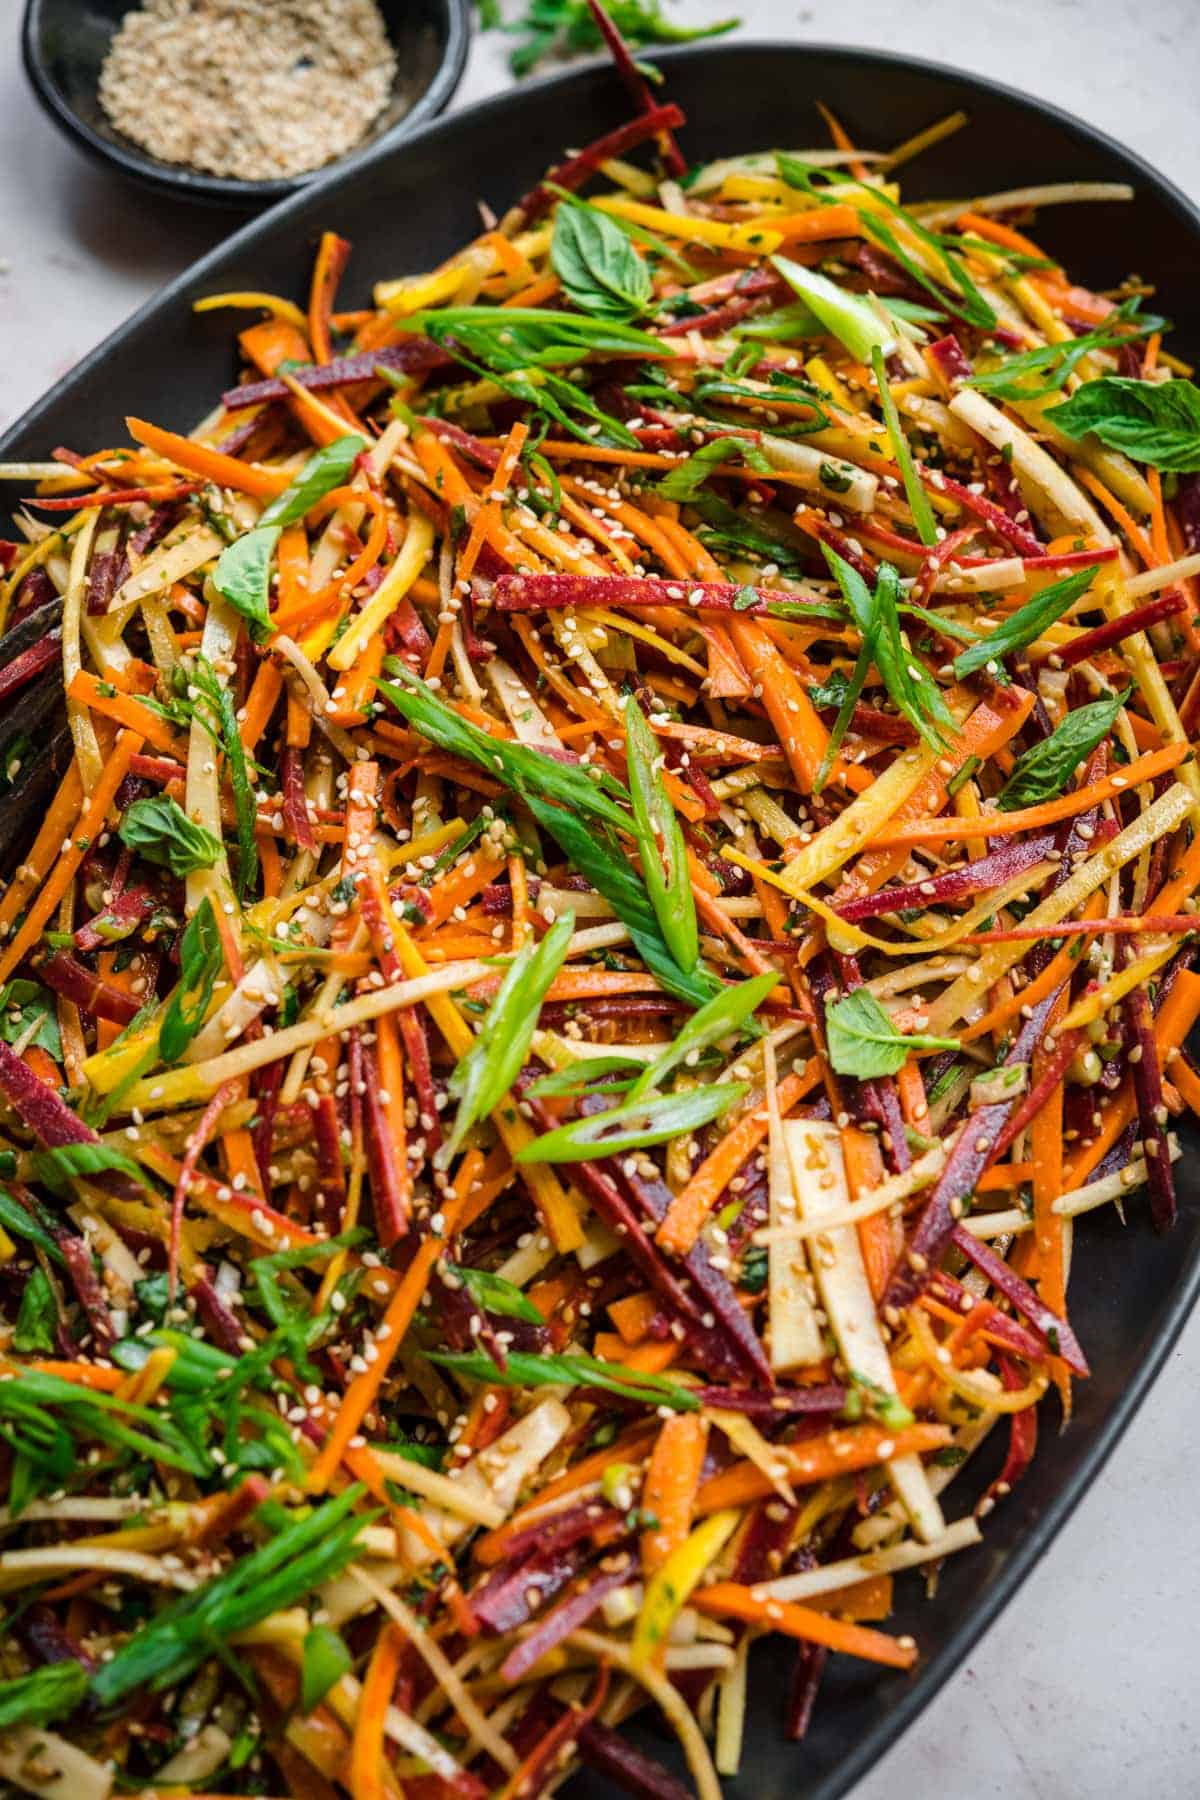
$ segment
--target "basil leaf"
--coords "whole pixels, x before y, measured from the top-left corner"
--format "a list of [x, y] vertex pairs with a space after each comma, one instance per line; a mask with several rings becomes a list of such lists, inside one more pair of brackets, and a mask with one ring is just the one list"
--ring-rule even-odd
[[219, 930], [210, 898], [206, 896], [185, 929], [181, 945], [181, 979], [168, 1003], [160, 1025], [158, 1045], [159, 1059], [165, 1063], [176, 1063], [203, 1024], [217, 979], [225, 963]]
[[101, 1173], [118, 1172], [146, 1185], [146, 1179], [140, 1167], [125, 1154], [106, 1144], [95, 1142], [76, 1142], [57, 1146], [36, 1152], [33, 1158], [34, 1169], [39, 1180], [54, 1192], [60, 1194], [68, 1193], [73, 1182], [78, 1179], [89, 1179]]
[[544, 1317], [526, 1296], [519, 1287], [503, 1278], [484, 1270], [448, 1263], [444, 1265], [445, 1271], [466, 1290], [481, 1309], [498, 1315], [515, 1318], [531, 1324], [542, 1325], [546, 1323]]
[[175, 800], [165, 795], [153, 795], [136, 800], [125, 811], [117, 830], [122, 842], [146, 861], [169, 868], [180, 879], [197, 870], [211, 868], [221, 854], [222, 844], [208, 829], [189, 818]]
[[627, 767], [634, 822], [645, 884], [664, 940], [678, 966], [686, 975], [695, 967], [699, 952], [698, 928], [685, 842], [679, 821], [662, 779], [659, 746], [634, 697], [628, 695], [625, 706]]
[[826, 1038], [829, 1057], [835, 1072], [864, 1080], [896, 1074], [914, 1049], [958, 1049], [957, 1041], [918, 1034], [905, 1035], [898, 1032], [888, 1014], [867, 988], [861, 988], [826, 1006]]
[[0, 1188], [0, 1224], [10, 1235], [28, 1240], [54, 1261], [61, 1263], [65, 1260], [58, 1246], [49, 1232], [38, 1219], [33, 1217], [14, 1197]]
[[699, 1409], [700, 1401], [691, 1391], [656, 1374], [627, 1371], [621, 1365], [604, 1362], [583, 1354], [543, 1355], [508, 1351], [504, 1371], [483, 1351], [460, 1353], [426, 1352], [427, 1360], [454, 1373], [494, 1385], [517, 1386], [584, 1386], [599, 1389], [652, 1406], [665, 1405], [681, 1412]]
[[256, 636], [266, 635], [271, 629], [269, 597], [272, 561], [281, 529], [304, 518], [313, 505], [346, 481], [358, 456], [368, 447], [359, 434], [348, 434], [318, 451], [283, 492], [264, 509], [256, 526], [227, 546], [218, 559], [213, 574], [213, 583], [226, 602], [250, 622]]
[[599, 210], [565, 201], [557, 208], [551, 246], [551, 264], [571, 302], [591, 316], [625, 321], [646, 310], [653, 286], [650, 271], [624, 231]]
[[652, 1100], [639, 1099], [601, 1113], [570, 1121], [523, 1146], [516, 1155], [517, 1163], [572, 1162], [625, 1153], [632, 1150], [655, 1145], [690, 1132], [711, 1121], [743, 1097], [749, 1086], [743, 1081], [698, 1088]]
[[267, 526], [255, 527], [226, 547], [218, 558], [213, 574], [213, 585], [231, 607], [249, 621], [257, 636], [265, 635], [271, 628], [269, 598], [272, 560], [279, 535], [279, 527]]
[[[44, 1049], [57, 1061], [62, 1062], [62, 1051], [55, 995], [36, 982], [17, 977], [7, 984], [0, 995], [0, 1039], [11, 1045], [19, 1041]], [[36, 1029], [29, 1035], [36, 1021]]]
[[954, 674], [959, 680], [992, 663], [999, 669], [1002, 658], [1030, 645], [1052, 624], [1056, 622], [1090, 587], [1100, 566], [1092, 565], [1046, 587], [994, 630], [971, 645], [955, 659]]
[[54, 1326], [57, 1320], [57, 1307], [49, 1280], [41, 1267], [36, 1267], [25, 1283], [12, 1339], [12, 1346], [17, 1352], [26, 1354], [53, 1353], [55, 1349]]
[[1116, 719], [1129, 697], [1128, 690], [1073, 710], [1067, 714], [1049, 738], [1033, 746], [1018, 757], [1011, 776], [998, 798], [998, 810], [1007, 812], [1034, 805], [1063, 792], [1075, 768], [1111, 731]]
[[318, 1624], [308, 1629], [303, 1642], [301, 1685], [301, 1711], [310, 1715], [344, 1674], [351, 1672], [353, 1660], [341, 1636], [329, 1626]]
[[913, 456], [902, 426], [897, 407], [888, 382], [883, 348], [876, 344], [872, 354], [872, 363], [878, 390], [881, 409], [894, 457], [900, 469], [902, 481], [919, 537], [926, 547], [935, 546], [938, 540], [932, 506], [917, 473]]
[[1200, 390], [1189, 380], [1175, 378], [1159, 384], [1108, 375], [1082, 385], [1067, 401], [1051, 409], [1046, 418], [1074, 439], [1090, 432], [1106, 446], [1166, 472], [1188, 473], [1200, 470]]
[[274, 526], [282, 528], [302, 520], [314, 505], [335, 489], [345, 484], [352, 472], [357, 459], [369, 446], [360, 434], [348, 434], [319, 449], [308, 461], [287, 488], [263, 510], [258, 522], [258, 528]]
[[673, 468], [658, 482], [655, 490], [661, 499], [684, 503], [692, 501], [700, 488], [719, 465], [740, 456], [746, 465], [757, 472], [768, 473], [773, 467], [750, 439], [728, 436], [710, 440]]
[[630, 1092], [627, 1104], [631, 1104], [648, 1091], [661, 1085], [669, 1073], [680, 1065], [693, 1063], [703, 1051], [743, 1027], [781, 978], [777, 972], [771, 971], [723, 990], [691, 1017], [665, 1052], [646, 1068]]
[[1155, 315], [1139, 316], [1141, 296], [1124, 303], [1102, 327], [1078, 336], [1006, 357], [998, 368], [971, 375], [964, 384], [995, 397], [1012, 400], [1032, 400], [1060, 391], [1082, 359], [1093, 351], [1114, 348], [1124, 343], [1132, 343], [1151, 333], [1164, 330], [1168, 321]]
[[89, 1687], [89, 1676], [81, 1664], [72, 1659], [43, 1666], [30, 1675], [0, 1682], [0, 1731], [23, 1725], [45, 1726], [71, 1712], [80, 1704]]
[[555, 922], [540, 943], [526, 942], [515, 956], [473, 1042], [451, 1073], [448, 1093], [459, 1102], [457, 1117], [438, 1157], [443, 1167], [456, 1152], [472, 1126], [499, 1106], [526, 1060], [543, 1000], [565, 958], [574, 927], [574, 914], [569, 912]]
[[825, 681], [808, 688], [808, 697], [815, 708], [840, 708], [846, 697], [850, 684], [850, 679], [842, 669], [832, 669]]

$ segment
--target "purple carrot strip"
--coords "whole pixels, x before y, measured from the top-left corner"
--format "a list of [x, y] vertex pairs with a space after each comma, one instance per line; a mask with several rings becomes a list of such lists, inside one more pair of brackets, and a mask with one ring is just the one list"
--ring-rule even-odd
[[965, 354], [957, 336], [953, 332], [928, 346], [928, 353], [946, 379], [952, 384], [968, 380], [973, 372], [971, 364]]
[[[987, 1322], [986, 1331], [1016, 1354], [1028, 1360], [1039, 1360], [1045, 1355], [1047, 1346], [1037, 1335], [1008, 1314], [997, 1312]], [[931, 1280], [928, 1291], [932, 1297], [965, 1315], [976, 1302], [975, 1296], [960, 1283], [944, 1271], [938, 1270]]]
[[[1025, 1473], [1036, 1451], [1038, 1432], [1038, 1407], [1032, 1404], [1011, 1415], [1008, 1447], [1005, 1462], [998, 1477], [989, 1485], [986, 1495], [977, 1508], [977, 1514], [987, 1510], [985, 1501], [992, 1502], [1008, 1494]], [[1014, 1391], [1024, 1385], [1024, 1376], [1004, 1355], [998, 1357], [1003, 1384], [1007, 1390]]]
[[7, 1044], [0, 1042], [0, 1090], [23, 1122], [44, 1147], [53, 1148], [76, 1143], [100, 1143], [98, 1134], [82, 1122], [51, 1087], [42, 1081]]
[[56, 951], [39, 969], [41, 980], [49, 988], [86, 1012], [124, 1026], [129, 1024], [140, 1008], [137, 998], [112, 984], [64, 951]]
[[298, 749], [290, 746], [284, 749], [281, 761], [282, 814], [286, 826], [298, 848], [309, 851], [316, 850], [316, 842], [308, 812], [302, 755]]
[[[786, 600], [790, 605], [798, 598], [769, 588], [751, 588], [731, 583], [646, 577], [506, 574], [495, 580], [494, 599], [498, 610], [512, 612], [584, 606], [694, 606], [700, 610], [732, 612], [736, 603], [752, 593], [756, 603], [735, 608], [752, 616], [765, 612], [770, 604]], [[814, 597], [812, 605], [822, 604]]]
[[559, 197], [554, 189], [561, 188], [574, 193], [608, 159], [625, 155], [630, 150], [665, 131], [671, 131], [684, 124], [684, 114], [678, 106], [669, 104], [644, 113], [600, 138], [549, 171], [542, 181], [518, 203], [516, 210], [523, 214], [526, 224], [530, 224], [553, 206]]
[[847, 1390], [835, 1383], [809, 1387], [779, 1388], [769, 1394], [756, 1390], [711, 1386], [696, 1390], [697, 1396], [703, 1405], [723, 1410], [740, 1412], [761, 1420], [780, 1419], [797, 1414], [823, 1414], [840, 1412], [846, 1403]]
[[504, 1553], [508, 1562], [524, 1559], [527, 1553], [535, 1549], [547, 1554], [567, 1547], [583, 1539], [589, 1539], [611, 1528], [619, 1518], [616, 1509], [598, 1498], [571, 1503], [556, 1512], [546, 1514], [507, 1539]]
[[[885, 1313], [908, 1306], [923, 1291], [953, 1236], [958, 1206], [971, 1194], [989, 1158], [994, 1141], [1016, 1104], [1016, 1098], [980, 1108], [968, 1118], [915, 1228], [905, 1253], [897, 1260], [881, 1303]], [[1028, 1061], [1046, 1026], [1046, 1021], [1060, 989], [1041, 1000], [1013, 1043], [1004, 1066]]]
[[786, 1711], [785, 1734], [790, 1741], [800, 1741], [805, 1737], [811, 1718], [828, 1654], [825, 1646], [802, 1642], [798, 1649]]
[[397, 1148], [389, 1124], [386, 1108], [380, 1097], [381, 1085], [377, 1058], [373, 1047], [363, 1045], [362, 1056], [365, 1090], [363, 1096], [367, 1158], [376, 1233], [382, 1245], [389, 1248], [409, 1231], [409, 1205], [403, 1171], [399, 1167]]
[[245, 1335], [243, 1328], [237, 1317], [207, 1278], [200, 1278], [189, 1288], [189, 1297], [195, 1301], [197, 1313], [208, 1334], [221, 1349], [234, 1356], [240, 1356], [243, 1352], [242, 1340]]
[[[702, 1324], [710, 1334], [715, 1330], [730, 1343], [738, 1358], [766, 1389], [774, 1389], [774, 1379], [763, 1346], [727, 1277], [712, 1263], [707, 1247], [701, 1239], [683, 1259], [682, 1267], [706, 1303]], [[634, 1202], [657, 1226], [665, 1216], [673, 1200], [672, 1192], [659, 1178], [627, 1173], [618, 1160], [615, 1172], [617, 1180]]]
[[55, 630], [32, 645], [0, 670], [0, 699], [5, 698], [27, 684], [45, 669], [61, 660], [61, 631]]
[[537, 1608], [546, 1600], [558, 1594], [586, 1564], [593, 1553], [590, 1544], [580, 1541], [567, 1547], [547, 1552], [538, 1551], [515, 1567], [509, 1561], [486, 1577], [468, 1596], [471, 1610], [486, 1630], [500, 1635], [528, 1622]]
[[[373, 380], [379, 367], [402, 372], [424, 371], [451, 364], [451, 357], [428, 337], [413, 335], [400, 344], [336, 359], [327, 364], [293, 371], [290, 378], [307, 391], [322, 392]], [[281, 379], [268, 379], [229, 389], [221, 397], [227, 412], [234, 412], [248, 407], [291, 398], [291, 391]]]
[[104, 1291], [96, 1274], [90, 1248], [82, 1238], [67, 1230], [59, 1230], [54, 1234], [78, 1299], [89, 1321], [97, 1346], [107, 1350], [116, 1340], [117, 1335]]
[[59, 1622], [52, 1610], [47, 1605], [35, 1604], [23, 1614], [18, 1614], [14, 1629], [34, 1661], [41, 1665], [49, 1665], [72, 1661], [79, 1663], [87, 1672], [92, 1673], [98, 1666], [96, 1660]]
[[[656, 111], [656, 103], [647, 80], [641, 72], [614, 21], [599, 0], [586, 0], [591, 16], [613, 60], [617, 72], [634, 104], [643, 115]], [[668, 128], [659, 132], [659, 147], [663, 164], [668, 174], [677, 178], [687, 173], [687, 163]]]
[[983, 858], [920, 882], [861, 896], [847, 901], [837, 908], [839, 916], [849, 922], [857, 922], [889, 913], [944, 904], [999, 887], [1016, 876], [1034, 867], [1055, 849], [1055, 833], [1048, 832], [1022, 843], [1006, 843], [1002, 848]]
[[577, 1746], [582, 1759], [623, 1793], [632, 1796], [634, 1800], [691, 1800], [692, 1790], [678, 1781], [658, 1764], [617, 1733], [595, 1719], [579, 1730]]
[[1016, 520], [1001, 506], [972, 490], [938, 471], [935, 484], [947, 495], [959, 503], [964, 509], [987, 524], [995, 535], [1011, 545], [1021, 557], [1036, 558], [1043, 554], [1044, 547], [1028, 528]]
[[120, 894], [98, 914], [75, 931], [74, 940], [77, 950], [86, 953], [108, 947], [132, 934], [153, 913], [156, 903], [155, 896], [148, 887], [138, 886]]
[[951, 1234], [955, 1247], [962, 1252], [1033, 1326], [1046, 1341], [1051, 1352], [1061, 1357], [1076, 1374], [1085, 1377], [1091, 1372], [1071, 1325], [1043, 1302], [1032, 1288], [986, 1243], [972, 1234], [963, 1223], [958, 1223]]
[[1185, 610], [1188, 604], [1183, 593], [1175, 589], [1117, 619], [1112, 620], [1083, 634], [1058, 650], [1060, 666], [1069, 668], [1115, 646], [1130, 636]]
[[592, 1580], [562, 1601], [542, 1618], [530, 1633], [510, 1651], [500, 1669], [501, 1679], [510, 1682], [519, 1681], [539, 1659], [577, 1628], [582, 1627], [599, 1607], [606, 1596], [629, 1581], [634, 1567], [632, 1555], [626, 1552], [604, 1560], [608, 1563]]

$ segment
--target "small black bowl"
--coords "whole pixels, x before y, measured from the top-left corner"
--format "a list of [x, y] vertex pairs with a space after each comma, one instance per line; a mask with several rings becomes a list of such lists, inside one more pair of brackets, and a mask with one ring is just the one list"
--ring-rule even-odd
[[461, 78], [470, 38], [470, 0], [378, 0], [399, 64], [390, 102], [358, 146], [324, 166], [298, 176], [252, 181], [215, 176], [155, 158], [114, 128], [99, 103], [98, 88], [101, 68], [120, 20], [138, 0], [27, 0], [22, 36], [23, 63], [36, 96], [52, 121], [90, 157], [163, 194], [218, 206], [257, 209], [285, 197], [332, 168], [342, 169], [382, 141], [398, 140], [445, 109]]

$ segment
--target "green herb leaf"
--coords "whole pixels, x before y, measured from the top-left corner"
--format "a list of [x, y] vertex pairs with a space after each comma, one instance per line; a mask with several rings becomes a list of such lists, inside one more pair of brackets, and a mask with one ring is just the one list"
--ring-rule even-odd
[[185, 929], [180, 948], [181, 978], [168, 1003], [159, 1028], [158, 1052], [161, 1061], [168, 1064], [178, 1061], [203, 1024], [216, 982], [225, 963], [219, 930], [210, 898], [206, 896]]
[[18, 978], [9, 982], [0, 994], [0, 1039], [10, 1044], [20, 1041], [44, 1049], [58, 1062], [62, 1059], [61, 1041], [57, 1019], [56, 997], [52, 992], [34, 981]]
[[895, 333], [888, 330], [867, 300], [857, 294], [841, 288], [821, 273], [776, 254], [770, 260], [792, 289], [818, 319], [825, 330], [838, 339], [857, 361], [870, 365], [876, 348], [888, 353], [894, 347]]
[[677, 464], [658, 482], [656, 490], [660, 498], [681, 503], [691, 502], [701, 487], [720, 464], [739, 458], [756, 472], [769, 473], [772, 465], [750, 439], [731, 436], [724, 436], [706, 442], [683, 461]]
[[12, 1348], [23, 1354], [53, 1353], [55, 1348], [54, 1327], [57, 1320], [57, 1309], [51, 1285], [41, 1266], [33, 1270], [24, 1287], [12, 1340]]
[[450, 1276], [467, 1291], [478, 1306], [485, 1311], [537, 1325], [544, 1325], [546, 1320], [518, 1286], [495, 1274], [479, 1269], [446, 1262], [444, 1266]]
[[68, 1660], [43, 1666], [29, 1675], [0, 1683], [0, 1731], [6, 1731], [20, 1725], [45, 1726], [73, 1711], [83, 1699], [89, 1684], [88, 1672], [78, 1662]]
[[540, 943], [526, 942], [514, 957], [476, 1037], [451, 1074], [448, 1091], [459, 1103], [454, 1125], [439, 1155], [443, 1165], [457, 1152], [470, 1128], [500, 1105], [526, 1060], [543, 1000], [565, 958], [574, 927], [574, 914], [569, 912], [555, 922]]
[[662, 778], [659, 746], [634, 696], [629, 695], [625, 705], [626, 747], [629, 785], [643, 877], [663, 937], [678, 967], [687, 975], [694, 969], [698, 958], [698, 925], [683, 833]]
[[919, 537], [925, 546], [932, 547], [938, 543], [936, 524], [931, 504], [917, 473], [914, 461], [888, 381], [883, 349], [877, 344], [872, 353], [872, 363], [877, 385], [882, 413], [895, 460], [900, 469], [902, 481]]
[[426, 1352], [428, 1361], [459, 1375], [493, 1384], [518, 1387], [554, 1385], [596, 1388], [655, 1407], [665, 1405], [679, 1411], [697, 1411], [701, 1402], [689, 1390], [656, 1374], [626, 1371], [622, 1365], [603, 1362], [583, 1354], [541, 1355], [508, 1351], [503, 1372], [484, 1351], [460, 1353]]
[[369, 448], [366, 440], [360, 434], [347, 434], [320, 449], [312, 456], [287, 488], [263, 510], [258, 523], [259, 527], [273, 526], [282, 528], [302, 520], [313, 507], [328, 494], [348, 481], [358, 456]]
[[518, 1163], [571, 1162], [624, 1153], [664, 1142], [690, 1132], [713, 1120], [743, 1097], [749, 1088], [744, 1081], [692, 1089], [683, 1093], [625, 1103], [606, 1112], [573, 1120], [535, 1139], [517, 1152]]
[[1000, 811], [1007, 812], [1038, 804], [1063, 792], [1077, 764], [1089, 755], [1111, 731], [1116, 719], [1129, 697], [1128, 690], [1073, 710], [1067, 714], [1049, 738], [1033, 746], [1018, 757], [1012, 773], [997, 802]]
[[905, 1035], [897, 1031], [888, 1014], [867, 988], [861, 988], [826, 1006], [826, 1035], [829, 1058], [836, 1072], [863, 1080], [893, 1075], [900, 1069], [911, 1052], [920, 1049], [958, 1049], [957, 1041], [918, 1034]]
[[1093, 351], [1111, 349], [1165, 329], [1168, 321], [1155, 315], [1140, 315], [1141, 296], [1123, 303], [1102, 327], [1075, 337], [1005, 357], [1000, 367], [971, 375], [965, 383], [988, 395], [1008, 400], [1032, 400], [1060, 391], [1082, 360]]
[[627, 233], [599, 210], [567, 201], [557, 207], [551, 246], [551, 263], [569, 299], [583, 311], [595, 317], [626, 322], [646, 309], [652, 286], [650, 270], [634, 248]]
[[226, 768], [233, 794], [237, 821], [238, 849], [238, 894], [243, 903], [256, 886], [258, 877], [257, 807], [250, 781], [248, 764], [230, 689], [221, 680], [207, 658], [197, 655], [192, 672], [193, 684], [198, 687], [213, 716], [214, 733], [225, 755]]
[[213, 570], [213, 585], [232, 608], [248, 620], [258, 637], [265, 636], [271, 629], [269, 598], [272, 560], [279, 535], [279, 527], [258, 526], [241, 536], [223, 550]]
[[221, 854], [221, 842], [206, 828], [191, 820], [174, 799], [160, 794], [137, 799], [125, 811], [118, 829], [122, 842], [146, 861], [169, 868], [180, 879], [197, 870], [211, 868]]
[[326, 1695], [353, 1666], [353, 1660], [341, 1636], [329, 1626], [319, 1624], [311, 1627], [305, 1635], [303, 1647], [301, 1683], [301, 1710], [306, 1714], [312, 1713]]
[[1159, 384], [1106, 375], [1082, 385], [1067, 401], [1053, 408], [1046, 417], [1061, 430], [1076, 439], [1090, 432], [1108, 447], [1166, 472], [1188, 473], [1200, 470], [1200, 390], [1190, 381], [1178, 377]]
[[624, 789], [610, 779], [597, 780], [580, 765], [561, 763], [524, 744], [497, 738], [469, 723], [440, 699], [402, 663], [389, 657], [384, 667], [405, 681], [403, 687], [379, 680], [378, 689], [417, 731], [444, 750], [471, 762], [527, 800], [534, 797], [555, 801], [584, 816], [628, 829], [630, 820], [616, 801], [627, 799]]
[[1100, 566], [1092, 565], [1044, 588], [993, 631], [972, 644], [955, 659], [954, 672], [959, 680], [992, 663], [999, 669], [1004, 657], [1027, 647], [1074, 605], [1090, 587]]
[[92, 1695], [101, 1707], [111, 1706], [142, 1688], [158, 1693], [182, 1679], [236, 1633], [301, 1600], [344, 1568], [356, 1553], [358, 1534], [379, 1514], [351, 1512], [364, 1493], [357, 1483], [277, 1532], [263, 1547], [240, 1558], [226, 1571], [164, 1607], [103, 1665], [92, 1678]]
[[107, 1144], [95, 1142], [75, 1142], [41, 1150], [34, 1154], [33, 1163], [38, 1179], [57, 1194], [68, 1194], [74, 1182], [80, 1179], [91, 1179], [102, 1173], [119, 1172], [146, 1186], [146, 1177], [138, 1165], [122, 1152]]
[[626, 1105], [630, 1106], [650, 1090], [661, 1085], [673, 1069], [695, 1061], [704, 1050], [742, 1029], [781, 979], [777, 972], [771, 971], [723, 990], [692, 1015], [666, 1051], [646, 1067], [631, 1091]]
[[[11, 1195], [0, 1188], [0, 1224], [9, 1234], [31, 1242], [54, 1262], [63, 1263], [62, 1253], [47, 1228]], [[38, 1204], [30, 1198], [31, 1205]]]

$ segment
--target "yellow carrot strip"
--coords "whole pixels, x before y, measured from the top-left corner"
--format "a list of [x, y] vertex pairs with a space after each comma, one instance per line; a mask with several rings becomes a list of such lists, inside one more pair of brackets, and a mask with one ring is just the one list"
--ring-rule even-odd
[[307, 319], [302, 309], [290, 300], [267, 292], [249, 291], [231, 291], [205, 296], [193, 302], [193, 311], [199, 313], [225, 308], [262, 309], [304, 332], [307, 328]]
[[342, 637], [328, 654], [329, 666], [341, 671], [349, 669], [362, 653], [370, 639], [380, 632], [424, 568], [432, 552], [434, 539], [432, 522], [415, 508], [409, 515], [407, 532], [399, 553], [379, 587], [353, 619]]
[[753, 221], [732, 223], [685, 214], [676, 214], [624, 197], [601, 196], [592, 203], [600, 210], [642, 225], [677, 240], [702, 244], [717, 248], [748, 251], [765, 256], [778, 249], [783, 239], [779, 232]]
[[24, 956], [36, 943], [75, 875], [86, 853], [105, 826], [107, 813], [128, 770], [130, 758], [140, 750], [143, 738], [130, 731], [122, 731], [104, 765], [94, 790], [80, 818], [76, 832], [32, 904], [23, 923], [0, 957], [0, 981], [6, 980]]

